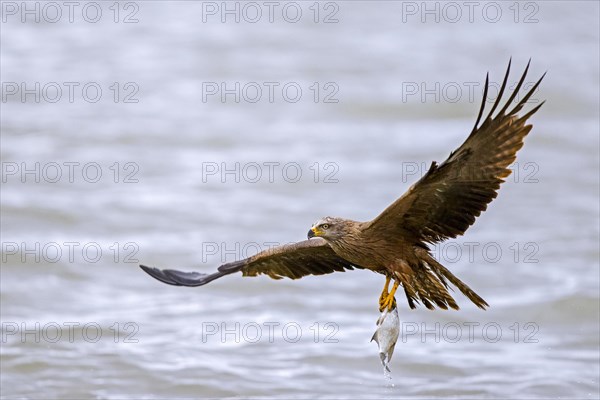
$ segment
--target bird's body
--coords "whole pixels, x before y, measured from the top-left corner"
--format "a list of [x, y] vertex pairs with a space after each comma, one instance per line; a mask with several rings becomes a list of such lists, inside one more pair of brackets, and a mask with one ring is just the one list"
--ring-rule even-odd
[[[506, 88], [510, 69], [510, 63], [498, 96], [487, 117], [481, 120], [486, 103], [488, 84], [487, 77], [483, 100], [475, 126], [466, 141], [441, 164], [433, 162], [428, 172], [402, 196], [371, 221], [360, 222], [339, 218], [326, 217], [314, 224], [308, 234], [308, 240], [267, 250], [246, 259], [222, 265], [212, 274], [163, 270], [141, 266], [148, 273], [160, 281], [176, 286], [199, 286], [228, 274], [240, 272], [245, 276], [266, 274], [275, 279], [285, 277], [296, 279], [308, 275], [318, 275], [357, 268], [375, 271], [386, 276], [386, 284], [380, 298], [380, 310], [393, 310], [395, 290], [402, 286], [410, 307], [414, 309], [419, 302], [428, 308], [459, 309], [458, 305], [449, 293], [450, 285], [455, 286], [478, 307], [485, 308], [488, 304], [433, 257], [427, 245], [462, 235], [496, 196], [500, 185], [510, 173], [509, 169], [532, 126], [525, 123], [541, 106], [543, 102], [523, 116], [517, 115], [539, 85], [543, 76], [509, 112], [508, 108], [522, 86], [528, 69], [528, 65], [516, 88], [498, 114], [494, 116]], [[394, 283], [390, 293], [388, 287], [390, 282]]]

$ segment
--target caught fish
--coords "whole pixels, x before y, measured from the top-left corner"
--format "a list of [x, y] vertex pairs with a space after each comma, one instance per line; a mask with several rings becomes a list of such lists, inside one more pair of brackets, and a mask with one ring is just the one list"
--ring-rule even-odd
[[392, 357], [397, 340], [399, 336], [399, 318], [397, 309], [394, 304], [394, 308], [390, 311], [386, 308], [381, 314], [377, 321], [377, 325], [378, 327], [370, 341], [375, 341], [378, 345], [380, 358], [386, 375], [391, 372], [388, 365]]

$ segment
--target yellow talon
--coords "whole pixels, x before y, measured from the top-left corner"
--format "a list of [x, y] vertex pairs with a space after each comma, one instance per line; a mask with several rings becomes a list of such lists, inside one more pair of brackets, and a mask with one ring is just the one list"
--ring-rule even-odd
[[392, 288], [392, 291], [388, 293], [388, 290], [390, 279], [389, 277], [386, 277], [386, 282], [383, 290], [379, 300], [379, 309], [382, 313], [386, 308], [390, 311], [396, 306], [395, 293], [399, 285], [398, 281], [394, 281], [394, 284]]
[[391, 311], [396, 305], [395, 294], [397, 289], [399, 285], [399, 281], [395, 281], [392, 290], [389, 295], [388, 300], [388, 311]]
[[380, 296], [379, 301], [380, 310], [384, 309], [383, 308], [383, 306], [386, 301], [389, 294], [388, 291], [389, 285], [391, 278], [388, 276], [386, 276], [386, 279], [384, 287]]

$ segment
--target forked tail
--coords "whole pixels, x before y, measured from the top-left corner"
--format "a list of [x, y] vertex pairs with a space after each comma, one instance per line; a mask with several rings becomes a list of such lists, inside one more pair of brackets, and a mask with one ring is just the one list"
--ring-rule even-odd
[[447, 287], [446, 280], [456, 287], [479, 308], [484, 309], [489, 306], [487, 302], [478, 295], [467, 285], [453, 274], [445, 267], [436, 260], [428, 253], [424, 252], [426, 254], [421, 254], [423, 260], [427, 263], [443, 284]]

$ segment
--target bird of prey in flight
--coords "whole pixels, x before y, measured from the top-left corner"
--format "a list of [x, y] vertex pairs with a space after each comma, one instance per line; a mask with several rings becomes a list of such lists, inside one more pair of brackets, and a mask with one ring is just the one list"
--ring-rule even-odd
[[523, 85], [529, 68], [528, 64], [515, 89], [503, 105], [501, 100], [507, 87], [510, 61], [499, 93], [487, 116], [483, 118], [489, 86], [489, 76], [486, 77], [482, 103], [473, 129], [464, 143], [441, 164], [433, 162], [425, 175], [409, 188], [407, 192], [371, 221], [361, 222], [335, 217], [325, 217], [314, 224], [308, 232], [308, 240], [268, 249], [243, 260], [223, 264], [213, 273], [184, 272], [170, 269], [162, 270], [141, 265], [143, 270], [159, 281], [175, 286], [201, 286], [226, 275], [239, 272], [246, 276], [265, 274], [274, 279], [288, 278], [297, 279], [307, 275], [319, 275], [354, 269], [369, 269], [385, 276], [385, 284], [379, 300], [379, 311], [395, 307], [395, 291], [402, 286], [410, 308], [416, 308], [416, 304], [421, 303], [427, 308], [458, 309], [458, 305], [448, 291], [452, 284], [478, 307], [485, 309], [489, 304], [433, 257], [428, 246], [463, 234], [496, 196], [500, 185], [512, 173], [508, 167], [515, 161], [517, 152], [523, 145], [524, 138], [533, 127], [526, 121], [542, 106], [543, 102], [523, 115], [519, 114], [544, 77], [545, 73], [513, 108], [509, 109]]

